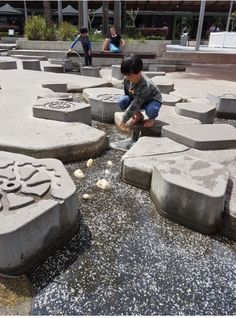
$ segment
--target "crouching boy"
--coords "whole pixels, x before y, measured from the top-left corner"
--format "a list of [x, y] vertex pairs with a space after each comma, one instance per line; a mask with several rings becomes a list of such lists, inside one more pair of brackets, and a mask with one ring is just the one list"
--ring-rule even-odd
[[150, 128], [154, 127], [155, 119], [158, 115], [162, 102], [162, 97], [160, 92], [156, 85], [147, 77], [142, 74], [143, 66], [142, 60], [133, 54], [131, 54], [124, 58], [122, 62], [120, 67], [121, 73], [125, 76], [124, 85], [124, 89], [125, 95], [120, 98], [118, 102], [120, 108], [125, 112], [123, 116], [122, 122], [119, 124], [119, 128], [124, 131], [128, 130], [127, 122], [132, 116], [132, 125], [143, 121], [143, 116], [140, 110], [144, 110], [148, 118], [144, 123], [144, 127]]

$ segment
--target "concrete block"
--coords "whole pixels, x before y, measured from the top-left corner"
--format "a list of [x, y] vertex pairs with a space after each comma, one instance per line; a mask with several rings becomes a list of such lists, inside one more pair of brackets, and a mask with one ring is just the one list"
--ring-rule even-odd
[[165, 77], [156, 76], [151, 79], [154, 84], [158, 87], [162, 94], [163, 93], [168, 94], [173, 91], [174, 91], [174, 83], [166, 79]]
[[216, 109], [216, 107], [207, 103], [203, 104], [204, 103], [177, 103], [175, 107], [175, 110], [177, 114], [197, 119], [201, 121], [201, 123], [206, 124], [212, 124], [214, 121]]
[[233, 126], [226, 124], [215, 124], [195, 125], [183, 124], [181, 125], [172, 125], [163, 127], [162, 132], [162, 137], [167, 137], [173, 140], [181, 143], [193, 148], [206, 150], [219, 149], [236, 148], [236, 130]]
[[33, 107], [33, 116], [35, 117], [48, 119], [66, 122], [79, 122], [83, 123], [87, 125], [91, 125], [91, 108], [89, 104], [83, 103], [76, 103], [71, 101], [67, 101], [54, 99], [49, 99], [43, 98], [45, 99], [38, 99]]
[[100, 73], [101, 67], [99, 66], [83, 66], [81, 69], [81, 74], [84, 76], [97, 77], [101, 76], [100, 75], [99, 71]]
[[48, 62], [51, 64], [55, 64], [62, 65], [63, 67], [63, 71], [65, 72], [72, 71], [73, 69], [73, 64], [71, 60], [69, 59], [54, 59], [50, 58], [52, 59], [48, 59]]
[[1, 209], [0, 218], [0, 271], [5, 274], [16, 275], [24, 273], [44, 260], [46, 256], [53, 251], [70, 235], [78, 228], [78, 212], [76, 188], [68, 173], [60, 161], [53, 159], [42, 159], [38, 160], [31, 157], [7, 152], [0, 152], [0, 205]]
[[162, 95], [163, 105], [168, 106], [175, 106], [176, 104], [181, 102], [182, 101], [182, 97], [171, 94], [172, 95], [162, 93]]
[[169, 139], [168, 138], [142, 137], [126, 152], [122, 159], [121, 177], [123, 181], [134, 186], [148, 190], [150, 189], [154, 164], [163, 161], [169, 160], [170, 156], [178, 158], [187, 155], [194, 156], [210, 162], [216, 162], [225, 165], [228, 169], [230, 173], [225, 200], [225, 208], [218, 226], [218, 231], [227, 237], [235, 241], [236, 241], [236, 164], [235, 160], [236, 156], [236, 149], [210, 150], [199, 150], [187, 147]]
[[118, 80], [122, 80], [124, 77], [121, 72], [120, 69], [120, 65], [112, 65], [111, 67], [112, 77], [118, 79]]
[[189, 148], [183, 145], [173, 141], [167, 138], [162, 138], [148, 137], [144, 136], [139, 139], [126, 153], [122, 158], [121, 177], [123, 181], [127, 183], [142, 189], [149, 190], [151, 185], [151, 181], [153, 169], [153, 165], [161, 159], [162, 155], [170, 156], [174, 153], [179, 154], [186, 152]]
[[158, 76], [165, 76], [166, 74], [166, 73], [162, 71], [163, 72], [157, 71], [143, 71], [143, 74], [148, 77], [151, 78]]
[[234, 93], [220, 93], [222, 94], [216, 93], [208, 93], [207, 97], [214, 106], [216, 106], [216, 113], [217, 117], [226, 118], [230, 118], [235, 119], [236, 117], [236, 94]]
[[45, 65], [44, 68], [44, 72], [48, 72], [59, 73], [63, 73], [64, 71], [64, 67], [61, 65]]
[[162, 161], [154, 165], [153, 173], [152, 177], [150, 195], [156, 207], [160, 213], [177, 222], [202, 233], [208, 234], [216, 232], [219, 219], [224, 208], [224, 198], [226, 191], [229, 173], [227, 168], [220, 164], [208, 161], [184, 154], [183, 158], [169, 158], [168, 160]]
[[51, 89], [52, 91], [56, 92], [67, 93], [67, 83], [44, 83], [43, 82], [42, 87]]
[[90, 99], [91, 97], [95, 97], [98, 95], [103, 94], [107, 94], [124, 95], [124, 91], [125, 90], [112, 87], [97, 87], [93, 88], [87, 88], [83, 89], [83, 93], [82, 94], [84, 99], [89, 103], [90, 103]]
[[31, 59], [36, 60], [45, 61], [47, 60], [46, 56], [34, 55], [30, 55], [16, 54], [12, 55], [14, 54], [11, 55], [11, 56], [18, 59], [25, 60], [33, 60]]
[[176, 70], [176, 65], [167, 65], [153, 64], [149, 64], [149, 71], [156, 71], [171, 72], [175, 72]]
[[0, 70], [6, 70], [17, 69], [17, 65], [16, 61], [0, 61]]
[[91, 106], [91, 110], [92, 118], [94, 118], [103, 122], [109, 123], [113, 123], [114, 121], [114, 113], [120, 110], [118, 103], [119, 98], [123, 95], [119, 94], [114, 94], [102, 93], [100, 94], [99, 94], [95, 97], [90, 97], [89, 100]]
[[59, 93], [53, 92], [55, 93], [51, 92], [53, 93], [46, 93], [38, 95], [37, 98], [38, 99], [44, 98], [53, 99], [68, 101], [73, 101], [73, 95], [69, 93]]
[[29, 70], [40, 71], [41, 71], [40, 60], [35, 59], [31, 59], [29, 60], [22, 60], [22, 65], [23, 69]]

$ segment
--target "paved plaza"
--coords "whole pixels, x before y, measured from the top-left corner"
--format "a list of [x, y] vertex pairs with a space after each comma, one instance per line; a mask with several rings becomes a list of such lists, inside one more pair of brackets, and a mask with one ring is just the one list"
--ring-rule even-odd
[[[134, 127], [129, 135], [121, 133], [116, 126], [122, 115], [117, 105], [117, 99], [123, 94], [122, 83], [118, 76], [112, 78], [112, 67], [101, 68], [100, 77], [83, 76], [73, 73], [60, 73], [44, 72], [45, 61], [36, 62], [42, 71], [24, 69], [20, 59], [0, 56], [0, 64], [9, 60], [9, 70], [4, 65], [0, 72], [0, 209], [1, 226], [0, 231], [1, 271], [13, 276], [23, 274], [20, 278], [0, 277], [0, 314], [67, 315], [235, 315], [236, 205], [236, 137], [234, 108], [236, 89], [236, 65], [192, 65], [183, 72], [171, 72], [154, 77], [154, 82], [160, 85], [163, 95], [163, 105], [155, 124], [154, 136], [140, 128], [134, 141]], [[103, 178], [109, 183], [108, 189], [100, 189], [95, 185]], [[32, 261], [37, 253], [44, 260], [37, 267]], [[118, 151], [121, 142], [130, 146]], [[61, 240], [61, 244], [53, 247], [50, 243]], [[75, 173], [80, 168], [82, 177]]]

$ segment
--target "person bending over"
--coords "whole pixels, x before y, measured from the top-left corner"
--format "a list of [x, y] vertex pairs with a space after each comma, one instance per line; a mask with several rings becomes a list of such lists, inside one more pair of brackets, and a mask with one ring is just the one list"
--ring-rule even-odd
[[151, 128], [153, 127], [155, 122], [155, 118], [157, 118], [162, 102], [162, 97], [160, 92], [156, 85], [147, 77], [142, 74], [143, 67], [143, 63], [141, 59], [134, 54], [130, 54], [130, 55], [124, 58], [121, 64], [120, 68], [121, 72], [125, 77], [124, 84], [124, 88], [125, 96], [120, 97], [118, 104], [121, 109], [125, 112], [123, 116], [121, 123], [119, 124], [119, 128], [124, 131], [128, 130], [127, 122], [132, 116], [132, 125], [143, 121], [144, 118], [140, 110], [144, 110], [148, 118], [144, 123], [144, 127]]
[[116, 34], [116, 31], [114, 27], [110, 27], [109, 32], [110, 33], [109, 38], [105, 39], [105, 42], [104, 40], [102, 51], [108, 51], [117, 53], [121, 52], [120, 47], [125, 45], [125, 41], [122, 39], [120, 35]]
[[77, 36], [71, 44], [68, 52], [74, 51], [73, 50], [74, 46], [76, 45], [78, 41], [80, 41], [82, 45], [84, 53], [85, 65], [86, 66], [90, 66], [92, 63], [92, 48], [90, 38], [89, 40], [88, 29], [85, 27], [81, 27], [79, 34]]

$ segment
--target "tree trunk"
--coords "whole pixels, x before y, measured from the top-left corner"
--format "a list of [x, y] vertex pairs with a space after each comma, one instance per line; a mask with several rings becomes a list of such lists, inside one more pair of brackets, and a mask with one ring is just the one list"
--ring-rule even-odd
[[117, 33], [120, 34], [121, 30], [121, 2], [120, 0], [116, 0], [115, 2], [114, 0], [114, 25]]
[[52, 26], [53, 25], [51, 11], [51, 6], [50, 1], [44, 0], [43, 3], [44, 11], [44, 15], [46, 22], [46, 23], [48, 26]]
[[109, 1], [102, 1], [102, 8], [103, 6], [102, 15], [102, 31], [105, 36], [108, 36], [109, 30], [109, 12], [108, 14], [109, 8]]
[[127, 21], [126, 16], [126, 1], [124, 0], [122, 1], [121, 2], [121, 33], [124, 34], [126, 33], [126, 19]]
[[78, 28], [80, 31], [80, 29], [83, 25], [84, 21], [83, 23], [83, 1], [79, 0], [78, 3], [78, 12], [79, 10], [78, 17]]

